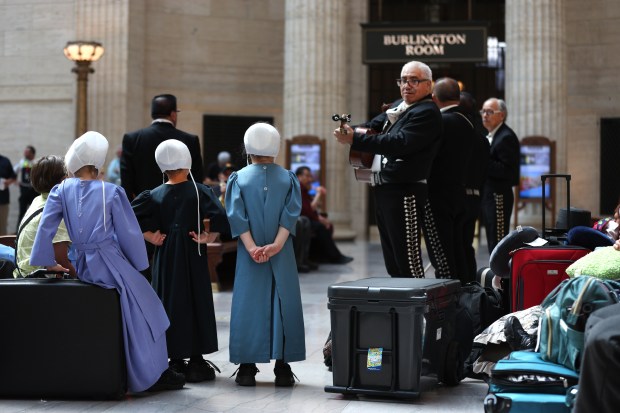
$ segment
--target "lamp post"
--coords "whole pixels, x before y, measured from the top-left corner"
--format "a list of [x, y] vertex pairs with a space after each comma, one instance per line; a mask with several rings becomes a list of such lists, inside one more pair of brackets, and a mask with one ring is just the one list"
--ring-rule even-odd
[[69, 41], [64, 49], [64, 54], [70, 60], [74, 61], [76, 65], [72, 70], [77, 76], [78, 87], [77, 92], [76, 117], [76, 138], [80, 136], [87, 131], [87, 82], [89, 73], [94, 73], [94, 69], [90, 67], [91, 62], [97, 61], [104, 54], [104, 49], [100, 42], [89, 41]]

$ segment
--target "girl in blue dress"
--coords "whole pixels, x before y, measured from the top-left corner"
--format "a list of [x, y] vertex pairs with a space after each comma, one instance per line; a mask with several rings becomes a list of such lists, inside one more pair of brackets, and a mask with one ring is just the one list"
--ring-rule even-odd
[[249, 127], [244, 136], [245, 148], [253, 163], [229, 176], [225, 201], [227, 213], [233, 237], [239, 237], [232, 303], [229, 347], [231, 363], [240, 364], [235, 381], [241, 386], [255, 386], [256, 363], [268, 363], [275, 358], [275, 385], [280, 386], [293, 386], [294, 377], [288, 362], [305, 360], [305, 338], [299, 281], [292, 240], [301, 208], [301, 199], [299, 183], [295, 174], [274, 163], [280, 147], [280, 137], [278, 131], [269, 124], [259, 123]]
[[98, 180], [99, 170], [104, 164], [109, 144], [103, 135], [92, 131], [86, 133], [74, 141], [64, 158], [68, 171], [73, 175], [54, 187], [49, 194], [35, 239], [30, 259], [31, 264], [56, 269], [65, 270], [56, 263], [52, 241], [60, 222], [63, 218], [77, 255], [75, 267], [79, 280], [105, 288], [118, 290], [120, 298], [128, 387], [129, 391], [181, 389], [186, 381], [183, 375], [168, 369], [165, 332], [170, 324], [161, 302], [148, 282], [138, 271], [148, 267], [148, 260], [141, 230], [123, 189], [111, 183]]

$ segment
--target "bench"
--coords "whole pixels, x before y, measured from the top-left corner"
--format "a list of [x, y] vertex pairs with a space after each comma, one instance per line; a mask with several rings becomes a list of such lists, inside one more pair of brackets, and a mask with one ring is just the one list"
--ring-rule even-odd
[[216, 242], [208, 243], [207, 247], [208, 265], [212, 288], [214, 292], [225, 290], [231, 288], [234, 281], [234, 274], [236, 263], [237, 240], [226, 241], [222, 241], [218, 238]]

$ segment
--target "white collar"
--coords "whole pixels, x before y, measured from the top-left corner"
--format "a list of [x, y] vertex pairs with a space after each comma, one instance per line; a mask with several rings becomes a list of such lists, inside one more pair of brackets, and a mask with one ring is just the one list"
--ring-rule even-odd
[[441, 113], [442, 112], [444, 112], [450, 109], [458, 106], [458, 104], [452, 104], [454, 105], [450, 105], [440, 108]]
[[153, 120], [151, 124], [160, 123], [168, 123], [174, 126], [174, 124], [171, 120], [162, 118], [158, 118], [154, 120]]
[[505, 123], [503, 122], [501, 122], [496, 128], [489, 132], [488, 137], [493, 138], [496, 133], [500, 127]]

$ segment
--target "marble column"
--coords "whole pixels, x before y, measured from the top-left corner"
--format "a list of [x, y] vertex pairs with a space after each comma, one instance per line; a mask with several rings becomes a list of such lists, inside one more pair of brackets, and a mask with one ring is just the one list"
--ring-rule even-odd
[[93, 0], [86, 2], [76, 1], [76, 38], [80, 40], [93, 40], [101, 43], [106, 50], [100, 60], [92, 64], [95, 73], [89, 75], [88, 104], [88, 129], [98, 131], [108, 138], [110, 145], [109, 160], [115, 151], [116, 146], [120, 144], [124, 133], [135, 127], [126, 125], [130, 119], [142, 119], [144, 110], [143, 100], [144, 40], [144, 15], [145, 9], [144, 0], [133, 1], [121, 0], [112, 2], [104, 0]]
[[[364, 80], [356, 76], [356, 81], [351, 80], [350, 66], [361, 66], [361, 59], [351, 63], [351, 55], [347, 47], [350, 40], [361, 36], [357, 10], [365, 8], [365, 2], [320, 0], [309, 2], [302, 0], [285, 0], [285, 42], [284, 115], [283, 135], [288, 139], [297, 135], [315, 135], [326, 141], [326, 168], [327, 208], [330, 218], [335, 224], [339, 237], [351, 237], [355, 235], [351, 228], [352, 216], [350, 209], [352, 193], [361, 189], [352, 189], [352, 185], [359, 186], [351, 182], [352, 172], [348, 164], [348, 148], [337, 143], [331, 132], [338, 124], [330, 119], [333, 113], [354, 113], [358, 117], [363, 114], [363, 107], [358, 104], [364, 100], [351, 101], [351, 93], [359, 93], [359, 88], [366, 88], [360, 82]], [[361, 8], [357, 3], [364, 3]]]
[[[506, 88], [505, 93], [508, 110], [507, 124], [513, 128], [519, 138], [535, 135], [544, 136], [556, 142], [556, 173], [566, 173], [567, 169], [566, 159], [568, 150], [566, 130], [567, 116], [567, 103], [565, 25], [563, 0], [506, 0]], [[531, 225], [537, 228], [541, 227], [541, 206], [537, 202], [519, 213], [518, 224]], [[559, 185], [556, 191], [556, 200], [565, 199], [565, 186]], [[547, 225], [555, 225], [550, 220], [552, 214], [548, 214]], [[566, 206], [558, 201], [555, 209]]]
[[566, 121], [567, 103], [565, 25], [563, 0], [506, 0], [506, 99], [509, 113], [507, 122], [515, 131], [520, 138], [530, 135], [542, 135], [556, 141], [556, 172], [566, 171]]

